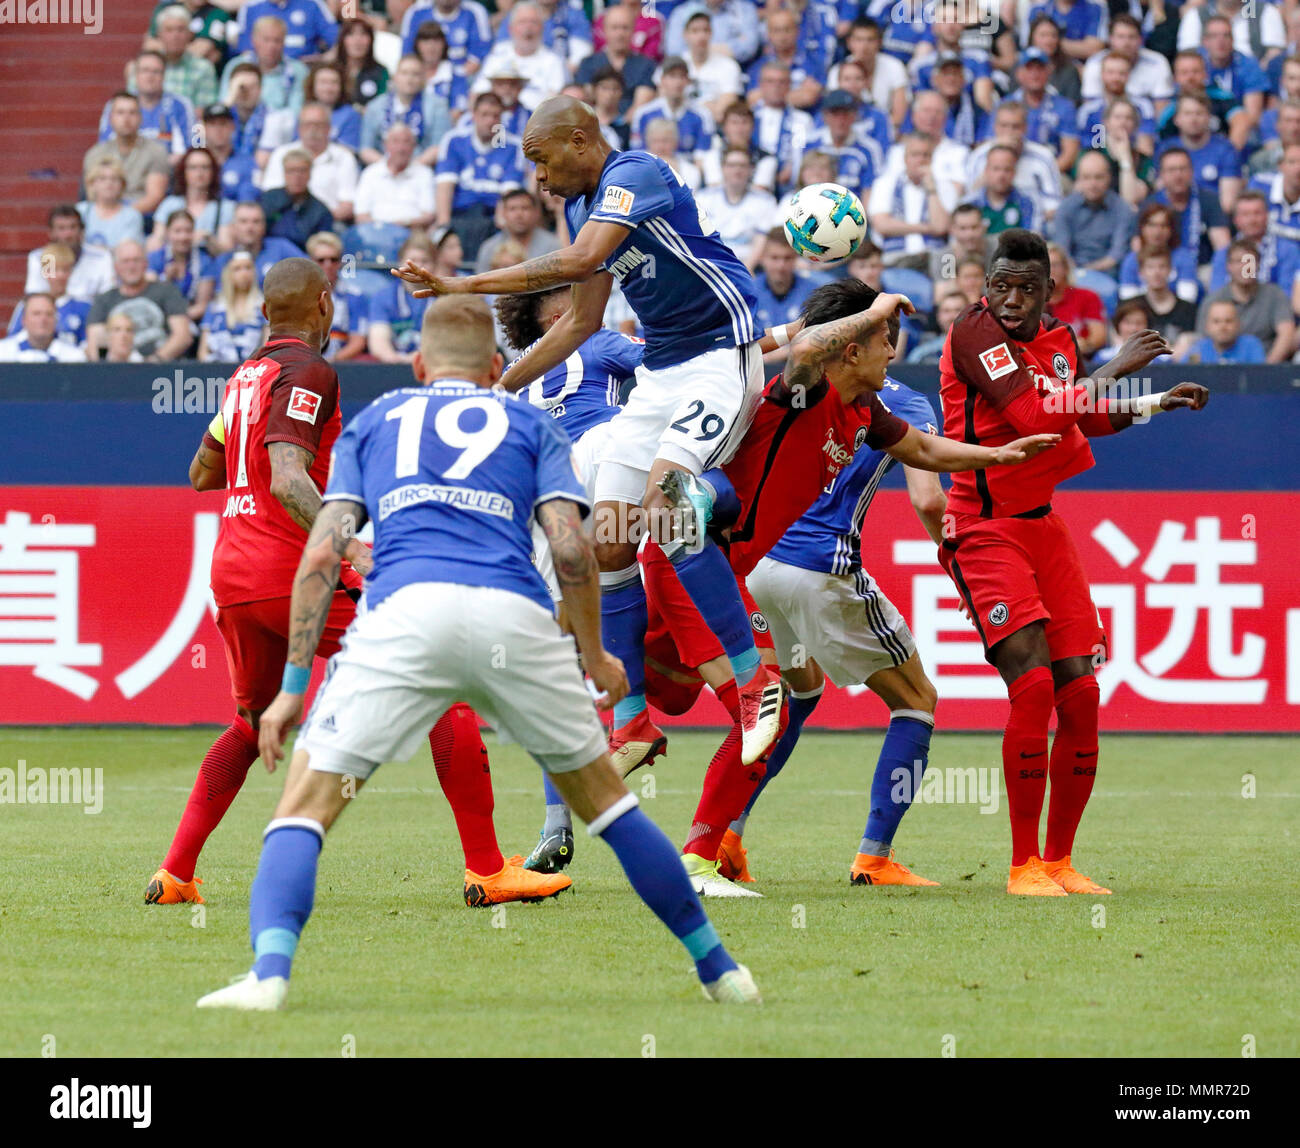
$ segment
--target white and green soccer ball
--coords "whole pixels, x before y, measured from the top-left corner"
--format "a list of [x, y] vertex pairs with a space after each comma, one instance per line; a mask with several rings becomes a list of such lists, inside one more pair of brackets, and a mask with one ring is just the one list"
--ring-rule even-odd
[[787, 240], [798, 255], [816, 264], [835, 264], [846, 260], [858, 247], [866, 233], [866, 218], [861, 199], [848, 189], [833, 182], [808, 185], [788, 197], [783, 206], [784, 215], [782, 225]]

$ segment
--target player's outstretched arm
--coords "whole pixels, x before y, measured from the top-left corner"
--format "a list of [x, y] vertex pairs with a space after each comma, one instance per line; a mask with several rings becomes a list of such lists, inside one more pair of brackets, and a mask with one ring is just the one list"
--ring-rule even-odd
[[826, 364], [839, 358], [850, 344], [864, 342], [883, 329], [896, 314], [912, 314], [915, 309], [907, 296], [881, 292], [866, 311], [834, 321], [805, 328], [790, 342], [790, 355], [784, 375], [787, 386], [793, 389], [800, 387], [810, 388], [817, 383]]
[[317, 648], [327, 620], [338, 582], [341, 562], [367, 518], [365, 508], [359, 503], [339, 499], [323, 505], [315, 519], [295, 576], [290, 607], [290, 627], [284, 687], [259, 721], [259, 751], [268, 771], [272, 772], [283, 753], [283, 745], [288, 729], [300, 719], [305, 691]]
[[512, 363], [500, 379], [500, 385], [514, 393], [564, 361], [601, 327], [613, 279], [608, 272], [600, 272], [585, 282], [573, 286], [570, 307], [525, 354]]
[[547, 536], [569, 627], [575, 638], [586, 670], [597, 690], [606, 695], [598, 704], [599, 708], [608, 709], [627, 695], [628, 683], [622, 662], [604, 649], [601, 637], [599, 576], [594, 547], [583, 529], [578, 507], [572, 500], [559, 498], [546, 501], [537, 508], [537, 518]]
[[408, 259], [401, 267], [392, 269], [392, 274], [416, 286], [415, 297], [421, 297], [458, 293], [479, 294], [510, 294], [529, 293], [582, 282], [593, 276], [628, 236], [629, 230], [621, 225], [601, 222], [588, 222], [580, 230], [572, 245], [508, 268], [464, 277], [437, 277]]
[[[1108, 397], [1106, 401], [1107, 431], [1114, 432], [1126, 429], [1138, 420], [1145, 421], [1156, 413], [1183, 408], [1194, 410], [1204, 409], [1209, 400], [1209, 390], [1204, 385], [1183, 381], [1165, 392], [1127, 397]], [[1089, 428], [1080, 423], [1087, 433]]]
[[[312, 531], [322, 505], [321, 493], [310, 476], [309, 471], [315, 456], [303, 447], [287, 442], [271, 442], [267, 447], [272, 470], [271, 491], [294, 521], [307, 533]], [[367, 575], [372, 567], [371, 550], [353, 537], [344, 555], [360, 574]]]
[[937, 472], [955, 472], [987, 468], [991, 466], [1018, 464], [1057, 444], [1061, 436], [1057, 434], [1040, 434], [1027, 436], [998, 447], [988, 447], [960, 442], [954, 439], [922, 433], [910, 425], [903, 438], [886, 450], [890, 455], [909, 466], [922, 470]]

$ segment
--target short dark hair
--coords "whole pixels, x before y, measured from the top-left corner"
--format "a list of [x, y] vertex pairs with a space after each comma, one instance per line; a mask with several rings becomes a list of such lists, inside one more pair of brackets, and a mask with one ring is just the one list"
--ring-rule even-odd
[[684, 28], [689, 27], [692, 23], [701, 18], [705, 20], [712, 26], [712, 18], [710, 13], [704, 10], [700, 10], [688, 17], [683, 26]]
[[956, 206], [951, 213], [951, 219], [955, 220], [958, 215], [976, 214], [982, 216], [982, 210], [979, 205], [969, 202], [965, 202]]
[[1111, 317], [1112, 328], [1118, 331], [1119, 323], [1130, 314], [1134, 312], [1140, 312], [1144, 319], [1144, 327], [1151, 328], [1155, 322], [1155, 317], [1150, 307], [1144, 299], [1135, 297], [1121, 301], [1117, 306]]
[[1041, 235], [1023, 228], [1012, 228], [999, 233], [992, 261], [1004, 261], [1018, 263], [1040, 263], [1046, 274], [1050, 275], [1050, 257], [1046, 242]]
[[128, 100], [138, 105], [139, 101], [138, 95], [125, 90], [119, 90], [112, 95], [109, 101], [110, 105], [120, 100]]
[[521, 187], [515, 187], [503, 193], [500, 197], [500, 203], [503, 205], [512, 200], [521, 197], [527, 198], [534, 206], [539, 206], [536, 197], [528, 189]]
[[557, 293], [570, 290], [567, 285], [547, 291], [525, 294], [505, 294], [498, 296], [495, 302], [495, 309], [501, 325], [512, 346], [521, 352], [526, 349], [544, 335], [539, 319], [542, 301]]
[[[831, 322], [861, 313], [870, 307], [880, 293], [860, 280], [849, 277], [826, 284], [813, 291], [808, 297], [800, 311], [806, 327]], [[900, 325], [897, 317], [889, 319], [888, 328], [891, 342], [897, 345]]]
[[472, 109], [475, 113], [481, 104], [486, 101], [490, 101], [496, 104], [498, 108], [504, 110], [504, 106], [500, 98], [493, 92], [489, 90], [478, 93], [475, 97], [472, 104]]
[[53, 207], [49, 214], [47, 226], [52, 227], [56, 220], [64, 218], [75, 219], [79, 226], [84, 230], [84, 220], [74, 205], [68, 204], [63, 204]]
[[1166, 159], [1172, 156], [1181, 156], [1185, 158], [1191, 163], [1191, 159], [1190, 154], [1187, 149], [1181, 146], [1175, 145], [1167, 148], [1161, 153], [1157, 162], [1159, 167], [1162, 167]]
[[590, 84], [593, 89], [599, 84], [607, 82], [616, 82], [622, 90], [626, 90], [626, 83], [621, 73], [612, 67], [606, 67], [599, 70], [591, 77]]
[[1142, 29], [1141, 23], [1130, 14], [1126, 12], [1111, 17], [1109, 27], [1112, 32], [1118, 24], [1127, 24], [1133, 28], [1141, 37]]
[[859, 17], [851, 22], [850, 26], [846, 35], [846, 40], [856, 31], [864, 30], [874, 32], [878, 37], [883, 38], [883, 34], [880, 24], [873, 19], [865, 17]]

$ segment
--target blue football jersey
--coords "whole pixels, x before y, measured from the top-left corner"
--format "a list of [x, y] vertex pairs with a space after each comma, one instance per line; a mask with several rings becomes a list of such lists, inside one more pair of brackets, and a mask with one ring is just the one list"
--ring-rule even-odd
[[362, 503], [374, 528], [374, 567], [366, 582], [366, 603], [371, 609], [400, 588], [413, 583], [442, 582], [495, 588], [519, 593], [551, 611], [553, 603], [545, 583], [533, 565], [531, 525], [535, 509], [541, 502], [564, 497], [587, 509], [589, 503], [573, 462], [568, 439], [542, 411], [510, 394], [455, 380], [439, 380], [425, 387], [405, 387], [380, 396], [348, 424], [335, 443], [324, 501], [343, 500]]
[[618, 412], [621, 385], [633, 376], [644, 355], [644, 341], [602, 327], [564, 361], [520, 391], [520, 396], [551, 416], [573, 443], [591, 427], [609, 420]]
[[607, 161], [592, 197], [574, 196], [564, 206], [570, 234], [575, 237], [588, 220], [618, 224], [630, 232], [604, 265], [617, 279], [646, 336], [645, 366], [656, 370], [686, 361], [710, 350], [744, 345], [756, 339], [753, 309], [755, 297], [751, 273], [702, 215], [690, 190], [666, 162], [643, 151], [614, 152]]
[[[861, 568], [860, 548], [862, 523], [881, 481], [896, 460], [885, 451], [863, 447], [857, 451], [851, 463], [825, 489], [810, 509], [790, 527], [770, 553], [773, 559], [800, 568], [840, 575], [850, 574]], [[888, 378], [880, 397], [887, 409], [922, 432], [940, 434], [940, 424], [931, 404], [923, 394]]]

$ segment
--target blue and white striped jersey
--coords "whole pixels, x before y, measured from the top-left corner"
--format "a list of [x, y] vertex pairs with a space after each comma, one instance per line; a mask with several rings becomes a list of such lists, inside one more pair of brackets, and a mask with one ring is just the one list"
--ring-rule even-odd
[[[799, 568], [848, 576], [861, 568], [860, 548], [862, 524], [881, 481], [896, 461], [889, 453], [864, 446], [856, 452], [851, 463], [824, 490], [812, 507], [792, 526], [769, 553], [773, 559]], [[925, 433], [941, 433], [933, 407], [923, 394], [888, 378], [880, 397], [885, 406], [895, 415]]]
[[630, 232], [603, 265], [618, 281], [627, 302], [637, 316], [646, 338], [645, 365], [654, 370], [679, 364], [711, 350], [741, 346], [756, 339], [753, 280], [747, 267], [723, 241], [694, 200], [692, 192], [666, 162], [646, 152], [630, 151], [610, 154], [592, 197], [574, 196], [564, 204], [570, 234], [575, 237], [588, 220], [618, 224]]
[[587, 430], [614, 417], [618, 413], [620, 388], [634, 374], [644, 355], [644, 341], [602, 327], [564, 361], [520, 391], [520, 396], [549, 414], [573, 443]]

